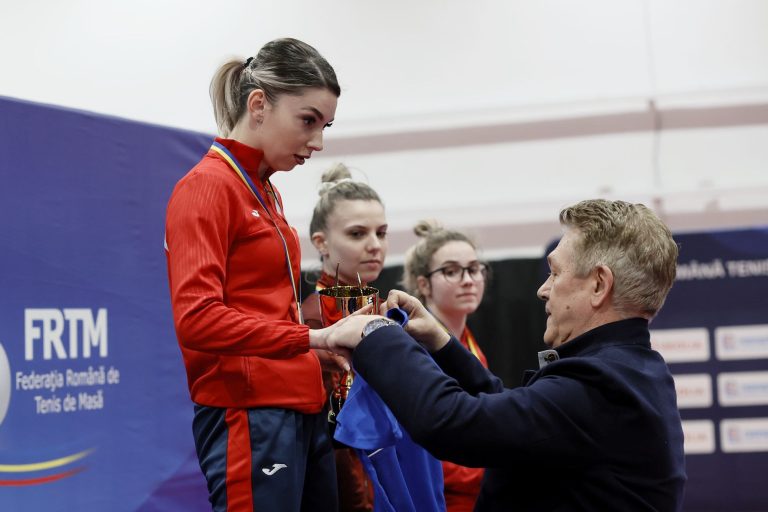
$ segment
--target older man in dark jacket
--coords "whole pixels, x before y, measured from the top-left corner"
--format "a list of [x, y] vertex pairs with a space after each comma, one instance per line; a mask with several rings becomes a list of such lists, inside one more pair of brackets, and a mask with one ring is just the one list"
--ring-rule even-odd
[[523, 387], [508, 390], [435, 322], [417, 300], [401, 292], [391, 292], [385, 307], [401, 307], [411, 315], [405, 331], [380, 317], [352, 316], [329, 329], [318, 345], [340, 353], [352, 349], [354, 367], [387, 404], [412, 437], [437, 457], [464, 465], [488, 468], [475, 511], [681, 511], [685, 476], [682, 430], [673, 380], [662, 357], [651, 349], [648, 324], [661, 307], [675, 278], [677, 247], [667, 227], [646, 206], [619, 201], [589, 200], [564, 209], [559, 216], [565, 234], [547, 258], [551, 273], [537, 293], [544, 302], [548, 317], [544, 340], [550, 349], [540, 353], [540, 370], [531, 373]]

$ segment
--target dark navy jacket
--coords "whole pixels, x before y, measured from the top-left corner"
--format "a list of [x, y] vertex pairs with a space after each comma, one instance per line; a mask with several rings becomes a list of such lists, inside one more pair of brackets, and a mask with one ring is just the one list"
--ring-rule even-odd
[[681, 510], [685, 478], [683, 436], [673, 380], [662, 357], [651, 349], [647, 320], [635, 318], [602, 325], [556, 348], [559, 358], [534, 373], [522, 388], [507, 389], [454, 339], [432, 357], [398, 326], [380, 328], [364, 339], [352, 355], [355, 368], [382, 398], [414, 440], [438, 458], [467, 466], [488, 467], [476, 511], [651, 511], [672, 512]]

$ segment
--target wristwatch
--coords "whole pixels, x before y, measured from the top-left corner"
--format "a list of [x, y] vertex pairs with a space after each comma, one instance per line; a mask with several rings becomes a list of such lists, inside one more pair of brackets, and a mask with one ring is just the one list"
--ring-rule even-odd
[[361, 333], [361, 338], [366, 337], [374, 331], [382, 327], [393, 325], [400, 325], [399, 323], [393, 320], [386, 318], [375, 318], [366, 324], [363, 329]]

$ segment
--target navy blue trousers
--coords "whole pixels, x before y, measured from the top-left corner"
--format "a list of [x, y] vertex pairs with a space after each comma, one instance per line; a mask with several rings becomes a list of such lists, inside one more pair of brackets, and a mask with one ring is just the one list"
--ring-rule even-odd
[[214, 512], [336, 512], [338, 508], [337, 488], [333, 448], [328, 434], [326, 417], [322, 414], [309, 415], [290, 410], [276, 408], [226, 409], [195, 405], [193, 431], [199, 462], [207, 481], [209, 496]]

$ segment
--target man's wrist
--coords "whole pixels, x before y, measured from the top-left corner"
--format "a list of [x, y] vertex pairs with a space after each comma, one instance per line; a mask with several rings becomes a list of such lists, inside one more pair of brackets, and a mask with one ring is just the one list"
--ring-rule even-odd
[[377, 317], [368, 322], [363, 328], [361, 334], [361, 339], [364, 338], [376, 330], [387, 326], [396, 325], [400, 325], [397, 322], [388, 318]]
[[440, 350], [444, 347], [450, 342], [451, 336], [448, 332], [443, 329], [439, 329], [434, 332], [429, 343], [428, 344], [424, 344], [428, 351], [428, 352], [432, 353], [436, 352]]

